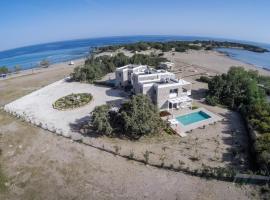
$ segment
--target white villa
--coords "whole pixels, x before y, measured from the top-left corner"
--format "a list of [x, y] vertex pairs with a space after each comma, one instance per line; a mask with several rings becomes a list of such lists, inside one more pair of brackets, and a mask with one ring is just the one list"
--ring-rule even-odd
[[118, 67], [115, 73], [116, 81], [116, 87], [122, 88], [128, 86], [132, 86], [132, 89], [135, 94], [144, 94], [149, 96], [153, 102], [155, 104], [162, 110], [179, 109], [192, 107], [192, 100], [189, 96], [191, 95], [192, 84], [182, 79], [176, 79], [174, 74], [163, 69], [161, 70], [157, 70], [145, 65], [134, 65], [130, 64], [119, 68]]

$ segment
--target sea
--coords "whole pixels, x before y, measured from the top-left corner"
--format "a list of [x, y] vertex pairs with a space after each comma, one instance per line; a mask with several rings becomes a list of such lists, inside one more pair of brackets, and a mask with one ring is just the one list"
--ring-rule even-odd
[[[94, 38], [73, 40], [56, 42], [35, 45], [17, 48], [4, 51], [0, 51], [0, 66], [5, 66], [12, 70], [16, 66], [20, 66], [21, 69], [29, 69], [33, 68], [38, 67], [40, 62], [45, 59], [51, 63], [55, 63], [64, 62], [87, 57], [93, 48], [110, 45], [139, 42], [140, 41], [158, 42], [175, 41], [209, 40], [226, 41], [238, 42], [243, 43], [255, 45], [266, 48], [270, 51], [270, 44], [266, 44], [250, 42], [216, 38], [205, 37], [189, 36], [151, 36], [122, 36], [112, 37]], [[244, 50], [225, 48], [219, 48], [215, 50], [225, 53], [234, 59], [238, 60], [264, 68], [270, 70], [270, 53], [257, 53]]]

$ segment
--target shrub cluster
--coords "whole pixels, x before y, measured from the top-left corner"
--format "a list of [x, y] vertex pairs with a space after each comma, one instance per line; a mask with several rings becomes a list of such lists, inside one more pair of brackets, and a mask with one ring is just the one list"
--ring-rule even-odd
[[0, 75], [3, 74], [7, 74], [9, 71], [7, 67], [3, 66], [1, 67], [0, 68]]
[[53, 104], [53, 108], [55, 109], [62, 110], [71, 109], [75, 108], [80, 107], [87, 104], [88, 103], [92, 100], [92, 95], [87, 93], [81, 93], [77, 94], [71, 94], [66, 96], [59, 99]]
[[197, 80], [201, 82], [207, 83], [210, 82], [211, 78], [210, 78], [206, 76], [200, 76], [199, 80], [198, 78]]
[[108, 105], [104, 105], [96, 107], [92, 113], [92, 115], [90, 123], [96, 132], [111, 136], [119, 133], [119, 136], [123, 136], [134, 139], [137, 139], [144, 135], [153, 134], [160, 132], [164, 126], [163, 122], [159, 116], [158, 110], [148, 97], [140, 94], [134, 96], [128, 101], [122, 105], [119, 111], [112, 111]]
[[184, 52], [191, 49], [196, 50], [200, 50], [202, 49], [207, 50], [211, 50], [214, 48], [241, 48], [246, 50], [260, 53], [267, 52], [268, 52], [268, 50], [264, 48], [262, 48], [258, 46], [246, 44], [231, 42], [223, 41], [225, 42], [217, 41], [201, 41], [197, 40], [195, 41], [180, 41], [158, 42], [140, 42], [128, 44], [109, 46], [101, 47], [97, 50], [100, 52], [109, 51], [114, 51], [118, 49], [123, 48], [130, 51], [144, 51], [150, 49], [154, 49], [161, 50], [164, 52], [170, 51], [174, 48], [176, 52]]
[[266, 100], [265, 93], [263, 89], [259, 85], [261, 78], [256, 71], [247, 71], [240, 67], [232, 67], [227, 74], [223, 74], [219, 76], [215, 76], [208, 84], [209, 91], [208, 92], [208, 96], [206, 99], [209, 104], [214, 105], [218, 103], [225, 105], [232, 109], [239, 111], [248, 121], [260, 134], [255, 144], [259, 162], [260, 166], [265, 169], [270, 169], [270, 104]]

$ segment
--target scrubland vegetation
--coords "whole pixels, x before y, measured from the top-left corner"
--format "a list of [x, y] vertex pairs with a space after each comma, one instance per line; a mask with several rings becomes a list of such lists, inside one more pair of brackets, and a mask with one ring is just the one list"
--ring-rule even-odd
[[266, 101], [265, 88], [260, 86], [262, 82], [268, 82], [270, 79], [269, 77], [265, 77], [259, 76], [256, 71], [247, 71], [240, 67], [232, 67], [227, 74], [223, 74], [219, 76], [216, 76], [208, 82], [209, 91], [206, 100], [210, 105], [222, 104], [227, 106], [231, 109], [239, 111], [242, 115], [253, 128], [258, 131], [259, 135], [257, 137], [255, 144], [255, 149], [257, 157], [257, 160], [262, 170], [269, 171], [270, 167], [270, 104]]
[[150, 49], [154, 49], [161, 50], [164, 52], [170, 51], [173, 49], [177, 52], [184, 52], [188, 50], [211, 50], [214, 48], [239, 48], [250, 51], [259, 53], [268, 52], [268, 50], [257, 46], [246, 44], [231, 42], [223, 41], [225, 42], [217, 41], [201, 41], [197, 40], [195, 41], [181, 41], [159, 42], [140, 42], [128, 44], [101, 47], [97, 50], [100, 52], [110, 51], [114, 51], [118, 49], [123, 48], [130, 51], [144, 51]]
[[112, 111], [108, 105], [104, 105], [96, 107], [92, 113], [92, 118], [90, 123], [96, 132], [110, 136], [116, 135], [122, 137], [127, 137], [133, 139], [137, 139], [144, 135], [156, 134], [160, 132], [164, 126], [164, 125], [159, 115], [158, 109], [156, 107], [147, 96], [143, 95], [135, 95], [127, 102], [122, 105], [119, 111]]

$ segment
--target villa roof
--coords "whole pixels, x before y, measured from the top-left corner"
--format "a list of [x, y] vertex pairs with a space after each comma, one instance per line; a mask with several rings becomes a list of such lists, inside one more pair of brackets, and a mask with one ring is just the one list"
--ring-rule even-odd
[[184, 97], [179, 97], [167, 100], [170, 101], [168, 102], [175, 104], [176, 103], [189, 102], [193, 100], [191, 98], [187, 96], [182, 96]]
[[185, 79], [180, 79], [179, 82], [181, 85], [188, 85], [192, 83], [184, 80]]
[[116, 69], [116, 71], [120, 71], [128, 69], [132, 69], [144, 67], [148, 67], [145, 65], [141, 65], [133, 64], [130, 64], [123, 66]]

